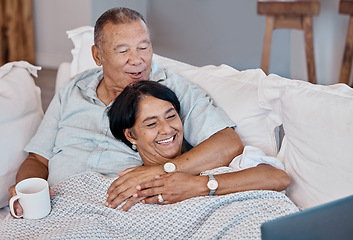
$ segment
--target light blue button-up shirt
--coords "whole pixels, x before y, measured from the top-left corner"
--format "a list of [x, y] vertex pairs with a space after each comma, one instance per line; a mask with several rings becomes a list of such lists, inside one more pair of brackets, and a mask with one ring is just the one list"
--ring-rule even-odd
[[[117, 176], [118, 172], [130, 167], [142, 165], [142, 161], [138, 153], [132, 150], [128, 146], [114, 138], [109, 127], [108, 112], [112, 103], [107, 106], [97, 98], [96, 89], [103, 76], [102, 69], [96, 68], [85, 72], [68, 83], [55, 95], [36, 134], [26, 147], [25, 151], [38, 154], [49, 160], [49, 184], [52, 185], [72, 175], [86, 171], [95, 171], [106, 175]], [[184, 137], [189, 144], [195, 146], [215, 133], [227, 127], [234, 127], [234, 124], [222, 109], [214, 106], [212, 101], [203, 90], [185, 80], [177, 74], [161, 68], [162, 67], [153, 61], [150, 79], [161, 83], [172, 89], [176, 94], [181, 104], [180, 116], [183, 122], [184, 130]]]

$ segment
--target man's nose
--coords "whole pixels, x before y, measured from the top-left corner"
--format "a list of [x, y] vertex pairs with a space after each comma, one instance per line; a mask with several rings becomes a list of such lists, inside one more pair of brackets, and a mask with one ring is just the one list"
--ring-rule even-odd
[[138, 51], [130, 51], [129, 59], [129, 63], [132, 65], [136, 65], [140, 64], [142, 59], [141, 56]]

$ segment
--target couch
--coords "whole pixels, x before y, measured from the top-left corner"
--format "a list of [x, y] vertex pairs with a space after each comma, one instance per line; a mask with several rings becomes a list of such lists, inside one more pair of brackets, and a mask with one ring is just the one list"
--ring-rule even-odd
[[[198, 67], [155, 54], [153, 58], [165, 68], [169, 68], [207, 91], [217, 105], [221, 106], [237, 125], [236, 130], [245, 145], [258, 147], [269, 156], [274, 156], [282, 161], [291, 180], [291, 184], [285, 193], [300, 209], [305, 209], [348, 196], [353, 194], [353, 150], [351, 146], [353, 142], [353, 89], [343, 84], [337, 84], [328, 86], [316, 85], [300, 80], [289, 79], [273, 74], [265, 75], [261, 69], [251, 69], [239, 71], [227, 65]], [[0, 191], [1, 207], [6, 206], [7, 188], [15, 182], [15, 174], [19, 165], [27, 155], [23, 152], [23, 147], [38, 126], [43, 113], [40, 107], [39, 89], [35, 86], [30, 71], [37, 68], [32, 67], [14, 67], [4, 75], [0, 75], [0, 81], [11, 86], [11, 90], [0, 88], [1, 112], [0, 118], [2, 163], [5, 168], [1, 176], [2, 185]], [[64, 83], [77, 74], [89, 68], [96, 67], [90, 56], [90, 47], [93, 43], [93, 28], [88, 26], [68, 31], [68, 36], [75, 43], [72, 51], [73, 59], [71, 63], [62, 63], [58, 72], [56, 84], [56, 91]], [[15, 124], [18, 119], [23, 120], [23, 124]], [[29, 119], [27, 115], [33, 114], [36, 116]], [[284, 136], [278, 133], [283, 132]]]

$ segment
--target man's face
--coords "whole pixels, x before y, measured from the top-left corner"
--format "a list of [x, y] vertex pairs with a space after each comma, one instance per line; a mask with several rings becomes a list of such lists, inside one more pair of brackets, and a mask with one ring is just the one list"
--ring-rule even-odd
[[93, 51], [93, 55], [98, 54], [98, 58], [94, 57], [97, 65], [102, 65], [103, 68], [104, 80], [114, 85], [117, 91], [121, 91], [129, 84], [134, 81], [144, 80], [148, 80], [151, 70], [151, 65], [153, 53], [152, 46], [146, 24], [141, 20], [130, 23], [117, 25], [112, 23], [107, 23], [103, 29], [103, 36], [100, 48]]

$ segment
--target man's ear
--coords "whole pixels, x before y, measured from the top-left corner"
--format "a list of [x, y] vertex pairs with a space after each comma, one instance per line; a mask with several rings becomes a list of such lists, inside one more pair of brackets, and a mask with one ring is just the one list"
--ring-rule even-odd
[[126, 138], [131, 144], [135, 144], [136, 140], [134, 136], [133, 135], [132, 128], [128, 128], [130, 129], [125, 129], [124, 132], [124, 134]]
[[96, 45], [92, 45], [91, 50], [93, 58], [97, 66], [101, 66], [102, 64], [102, 60], [103, 58], [99, 49]]

